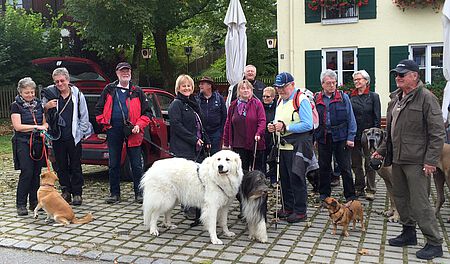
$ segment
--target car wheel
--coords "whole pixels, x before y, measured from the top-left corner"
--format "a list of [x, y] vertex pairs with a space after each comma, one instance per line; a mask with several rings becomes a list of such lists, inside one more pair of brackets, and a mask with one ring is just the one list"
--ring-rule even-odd
[[[133, 178], [131, 166], [128, 156], [127, 156], [123, 165], [121, 169], [121, 180], [123, 181], [132, 182], [133, 180]], [[143, 170], [143, 174], [145, 171], [145, 162], [146, 158], [145, 153], [142, 149], [141, 152], [141, 162]]]

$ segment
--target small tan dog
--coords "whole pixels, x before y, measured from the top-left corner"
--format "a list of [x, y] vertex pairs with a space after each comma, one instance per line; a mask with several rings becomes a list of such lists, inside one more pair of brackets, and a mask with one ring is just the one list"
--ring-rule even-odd
[[61, 195], [55, 188], [54, 182], [59, 179], [54, 172], [48, 171], [41, 175], [40, 187], [37, 194], [38, 198], [38, 203], [34, 211], [34, 218], [37, 219], [38, 217], [38, 211], [42, 208], [46, 211], [47, 215], [46, 222], [48, 222], [52, 216], [56, 223], [53, 226], [66, 226], [70, 223], [79, 224], [83, 224], [91, 222], [93, 219], [93, 215], [90, 213], [87, 214], [80, 219], [77, 219], [71, 207], [64, 199]]
[[351, 221], [353, 221], [353, 229], [355, 229], [357, 219], [361, 224], [361, 231], [365, 231], [363, 211], [363, 207], [361, 203], [357, 200], [353, 200], [348, 202], [344, 205], [340, 204], [337, 200], [331, 197], [327, 197], [324, 201], [325, 205], [329, 212], [329, 216], [333, 223], [333, 230], [331, 234], [336, 235], [337, 225], [343, 226], [343, 230], [342, 234], [347, 237], [349, 236], [348, 227]]

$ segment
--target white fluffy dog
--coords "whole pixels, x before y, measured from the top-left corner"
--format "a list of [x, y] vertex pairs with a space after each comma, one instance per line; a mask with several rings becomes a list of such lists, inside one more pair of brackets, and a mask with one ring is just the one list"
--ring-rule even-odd
[[222, 150], [212, 156], [207, 158], [200, 164], [181, 158], [173, 158], [156, 161], [143, 176], [140, 185], [143, 190], [143, 212], [144, 224], [149, 226], [150, 234], [158, 236], [157, 220], [163, 213], [165, 217], [164, 226], [172, 229], [177, 227], [171, 223], [171, 211], [179, 201], [183, 205], [201, 208], [202, 213], [200, 219], [210, 235], [211, 242], [214, 244], [224, 244], [217, 236], [216, 229], [217, 221], [222, 228], [224, 233], [228, 238], [236, 235], [232, 232], [230, 232], [227, 226], [227, 219], [229, 207], [237, 194], [243, 177], [240, 156], [231, 150]]

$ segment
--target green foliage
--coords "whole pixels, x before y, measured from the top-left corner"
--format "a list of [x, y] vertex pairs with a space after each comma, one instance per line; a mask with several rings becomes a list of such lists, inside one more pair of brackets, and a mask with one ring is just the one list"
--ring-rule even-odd
[[42, 74], [36, 68], [31, 65], [31, 60], [36, 58], [59, 55], [60, 49], [60, 28], [57, 27], [56, 21], [46, 21], [40, 14], [28, 13], [23, 9], [17, 9], [7, 6], [5, 13], [0, 16], [0, 83], [5, 84], [10, 84], [15, 83], [21, 78], [28, 76], [34, 77], [35, 81], [39, 81], [43, 78]]
[[202, 72], [199, 76], [209, 76], [213, 78], [219, 78], [224, 77], [224, 72], [226, 72], [226, 59], [225, 54], [224, 56], [220, 58], [213, 63], [210, 68]]
[[432, 78], [433, 82], [431, 84], [429, 83], [426, 84], [426, 87], [437, 97], [440, 104], [442, 104], [443, 99], [443, 95], [445, 87], [447, 82], [444, 77], [443, 74], [442, 70], [435, 72]]

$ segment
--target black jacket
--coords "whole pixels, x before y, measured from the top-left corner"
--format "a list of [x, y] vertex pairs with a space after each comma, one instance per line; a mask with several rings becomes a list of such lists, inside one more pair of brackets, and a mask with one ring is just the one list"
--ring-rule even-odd
[[202, 112], [205, 123], [204, 124], [205, 129], [208, 134], [212, 134], [219, 130], [221, 131], [221, 134], [223, 134], [224, 125], [226, 120], [227, 114], [226, 104], [224, 99], [218, 92], [214, 91], [208, 100], [201, 92], [196, 98], [197, 102], [199, 105]]
[[381, 108], [379, 95], [377, 93], [370, 91], [360, 95], [358, 95], [356, 89], [351, 95], [350, 99], [352, 106], [357, 125], [357, 130], [355, 140], [360, 140], [363, 131], [368, 128], [375, 127], [380, 128], [381, 124]]
[[[198, 152], [196, 149], [196, 144], [199, 138], [197, 136], [197, 124], [195, 114], [196, 113], [200, 116], [203, 125], [202, 113], [193, 95], [192, 94], [189, 98], [179, 93], [170, 105], [168, 109], [170, 124], [170, 149], [176, 157], [180, 157], [192, 160], [196, 159]], [[202, 124], [201, 130], [202, 132], [202, 139], [206, 144], [210, 144]]]

